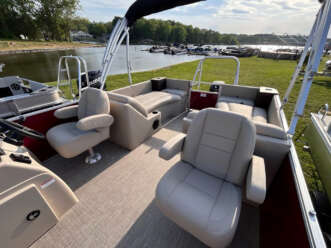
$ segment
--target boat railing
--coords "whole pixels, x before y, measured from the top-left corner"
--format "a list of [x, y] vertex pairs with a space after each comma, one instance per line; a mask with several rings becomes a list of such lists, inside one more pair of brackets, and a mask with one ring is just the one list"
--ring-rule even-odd
[[327, 104], [325, 104], [319, 109], [318, 114], [318, 115], [321, 119], [323, 121], [328, 114], [329, 110], [329, 105]]
[[[89, 78], [88, 75], [87, 64], [84, 58], [83, 58], [79, 56], [63, 56], [59, 58], [58, 70], [57, 89], [61, 92], [63, 93], [60, 88], [62, 86], [69, 86], [70, 94], [71, 98], [75, 100], [80, 99], [82, 91], [86, 88], [90, 86]], [[76, 63], [76, 65], [77, 79], [72, 77], [71, 75], [71, 71], [69, 65], [69, 63]], [[82, 86], [82, 76], [84, 76], [85, 74], [86, 80], [86, 85]], [[77, 80], [77, 86], [73, 85], [75, 80]], [[77, 92], [75, 92], [75, 88], [77, 88]]]
[[[236, 71], [234, 80], [233, 84], [236, 85], [238, 85], [239, 80], [240, 66], [240, 62], [238, 58], [234, 56], [209, 56], [201, 59], [199, 63], [195, 72], [194, 77], [191, 84], [192, 87], [196, 85], [199, 90], [201, 84], [206, 84], [208, 83], [201, 82], [203, 69], [203, 63], [204, 63], [206, 59], [227, 59], [234, 60], [236, 63]], [[198, 80], [197, 82], [197, 78], [198, 76]]]

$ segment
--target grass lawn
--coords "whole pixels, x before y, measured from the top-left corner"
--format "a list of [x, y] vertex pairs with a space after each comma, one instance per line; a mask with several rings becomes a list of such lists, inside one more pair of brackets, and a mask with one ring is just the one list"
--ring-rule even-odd
[[[258, 86], [266, 86], [278, 89], [282, 98], [287, 88], [296, 65], [296, 61], [280, 61], [253, 57], [251, 58], [240, 58], [241, 63], [239, 84], [243, 85]], [[294, 138], [298, 154], [303, 168], [307, 183], [311, 189], [321, 188], [319, 183], [317, 173], [311, 157], [309, 153], [303, 150], [304, 143], [297, 139], [300, 138], [303, 142], [305, 138], [300, 135], [310, 120], [310, 112], [317, 112], [322, 104], [331, 103], [331, 78], [327, 77], [315, 77], [306, 107], [305, 112], [298, 125], [296, 134]], [[132, 75], [134, 84], [155, 77], [164, 76], [171, 78], [185, 79], [192, 80], [198, 62], [194, 61], [156, 70], [135, 73]], [[202, 81], [210, 82], [216, 80], [221, 80], [232, 85], [234, 79], [235, 67], [235, 63], [228, 60], [206, 60], [204, 64]], [[108, 77], [107, 82], [107, 90], [112, 90], [118, 88], [123, 87], [128, 85], [128, 78], [126, 74], [121, 74]], [[288, 121], [290, 121], [300, 87], [301, 79], [296, 84], [285, 110]], [[321, 64], [321, 71], [324, 67], [326, 58], [324, 58]]]
[[48, 41], [50, 42], [40, 41], [35, 41], [5, 40], [0, 40], [0, 52], [8, 51], [27, 50], [51, 49], [59, 49], [70, 48], [85, 47], [90, 45], [86, 44], [75, 42], [56, 42]]

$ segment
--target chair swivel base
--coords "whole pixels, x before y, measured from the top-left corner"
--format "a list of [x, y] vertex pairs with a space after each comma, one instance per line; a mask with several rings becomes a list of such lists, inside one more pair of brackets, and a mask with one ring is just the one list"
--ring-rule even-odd
[[101, 154], [99, 153], [94, 153], [92, 149], [89, 150], [89, 154], [85, 159], [85, 163], [88, 164], [94, 164], [101, 160], [102, 158]]

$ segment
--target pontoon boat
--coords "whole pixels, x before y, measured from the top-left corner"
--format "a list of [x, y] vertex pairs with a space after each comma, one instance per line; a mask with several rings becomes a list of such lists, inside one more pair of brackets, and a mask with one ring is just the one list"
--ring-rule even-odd
[[[113, 29], [104, 55], [100, 89], [89, 87], [89, 83], [84, 87], [78, 81], [77, 99], [68, 106], [62, 104], [56, 107], [0, 121], [2, 135], [0, 169], [0, 235], [1, 247], [204, 247], [327, 247], [308, 190], [292, 139], [298, 120], [302, 115], [314, 74], [318, 68], [331, 21], [331, 0], [324, 0], [283, 102], [276, 89], [265, 87], [250, 87], [239, 84], [240, 61], [235, 57], [211, 57], [207, 59], [233, 59], [238, 64], [234, 82], [203, 82], [201, 78], [204, 59], [200, 61], [193, 80], [182, 80], [167, 78], [156, 78], [137, 84], [132, 84], [129, 56], [129, 30], [136, 20], [144, 16], [178, 6], [193, 3], [199, 0], [158, 1], [137, 0]], [[125, 38], [127, 46], [127, 66], [130, 86], [109, 92], [102, 90], [116, 53]], [[311, 53], [299, 98], [289, 127], [283, 111], [310, 47]], [[209, 86], [211, 91], [202, 90], [203, 85]], [[90, 153], [84, 161], [84, 152]]]

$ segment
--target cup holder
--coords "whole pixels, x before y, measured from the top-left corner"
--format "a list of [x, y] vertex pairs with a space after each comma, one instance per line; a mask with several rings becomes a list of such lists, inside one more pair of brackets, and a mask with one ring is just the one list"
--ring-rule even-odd
[[159, 127], [160, 123], [160, 121], [159, 120], [155, 120], [153, 123], [152, 128], [153, 126], [153, 130], [155, 130]]

